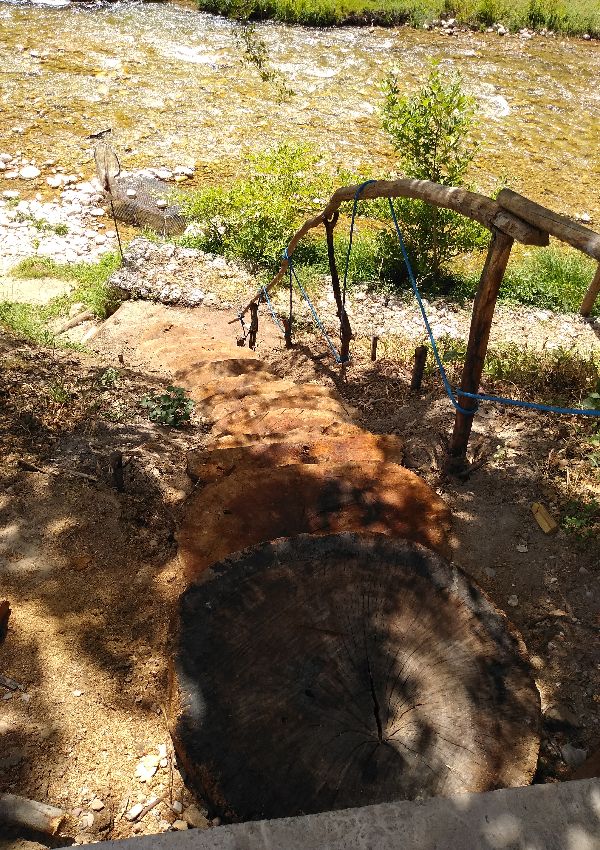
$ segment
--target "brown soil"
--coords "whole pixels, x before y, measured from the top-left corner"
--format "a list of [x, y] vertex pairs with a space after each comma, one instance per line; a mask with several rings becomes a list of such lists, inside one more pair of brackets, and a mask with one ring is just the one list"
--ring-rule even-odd
[[[70, 839], [114, 838], [166, 830], [177, 817], [168, 801], [192, 802], [173, 761], [164, 715], [167, 626], [181, 587], [174, 540], [182, 503], [194, 486], [186, 474], [186, 451], [203, 445], [206, 429], [199, 416], [179, 431], [150, 423], [137, 404], [142, 396], [166, 385], [168, 378], [156, 364], [133, 357], [134, 343], [142, 331], [133, 313], [117, 327], [118, 313], [98, 338], [95, 356], [39, 350], [6, 336], [0, 338], [1, 377], [0, 392], [0, 599], [8, 598], [13, 606], [8, 635], [0, 650], [0, 673], [19, 682], [24, 690], [0, 689], [0, 789], [59, 805], [70, 813], [57, 846]], [[446, 478], [441, 468], [453, 414], [436, 381], [426, 381], [422, 393], [409, 394], [407, 365], [390, 358], [371, 363], [361, 344], [343, 378], [318, 339], [304, 337], [292, 351], [283, 350], [274, 330], [262, 323], [259, 353], [281, 377], [335, 386], [356, 412], [356, 423], [377, 433], [396, 433], [405, 440], [405, 464], [427, 480], [451, 506], [459, 546], [454, 560], [471, 573], [521, 630], [536, 669], [546, 718], [537, 781], [554, 781], [570, 774], [560, 752], [565, 743], [590, 751], [600, 745], [599, 540], [560, 532], [545, 537], [530, 512], [531, 502], [541, 501], [559, 518], [568, 501], [586, 488], [597, 495], [600, 485], [586, 459], [591, 424], [490, 408], [477, 417], [472, 446], [481, 465], [466, 482]], [[172, 310], [199, 331], [230, 342], [238, 328], [227, 324], [232, 314], [200, 308], [190, 311]], [[168, 797], [137, 824], [123, 817], [132, 805], [164, 792]], [[142, 756], [160, 756], [159, 745], [167, 748], [166, 760], [144, 784], [136, 773]], [[115, 489], [108, 456], [122, 450], [126, 464], [124, 493]], [[13, 832], [0, 840], [2, 850], [34, 836]], [[89, 825], [90, 804], [97, 796], [105, 805]], [[119, 370], [115, 384], [105, 375], [108, 368]]]

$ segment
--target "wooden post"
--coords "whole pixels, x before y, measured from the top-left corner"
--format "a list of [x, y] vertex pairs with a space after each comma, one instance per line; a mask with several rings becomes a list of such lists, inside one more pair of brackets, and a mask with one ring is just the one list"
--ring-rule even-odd
[[340, 320], [340, 332], [341, 344], [340, 355], [342, 362], [346, 362], [349, 358], [349, 349], [352, 336], [352, 329], [343, 303], [336, 263], [335, 256], [333, 236], [334, 229], [340, 214], [336, 211], [331, 219], [324, 219], [323, 222], [326, 232], [327, 245], [329, 264], [332, 283], [332, 287], [337, 309], [337, 314]]
[[371, 361], [375, 362], [377, 358], [377, 350], [379, 337], [377, 335], [373, 335], [371, 342]]
[[[475, 394], [478, 390], [488, 345], [493, 316], [498, 293], [510, 255], [514, 239], [500, 231], [494, 229], [474, 303], [469, 338], [461, 382], [461, 389]], [[471, 431], [473, 416], [457, 411], [449, 451], [448, 471], [464, 471], [468, 442]], [[459, 404], [466, 409], [476, 409], [475, 401], [458, 395]]]
[[580, 314], [585, 317], [589, 316], [594, 306], [596, 299], [600, 293], [600, 264], [599, 264], [594, 277], [590, 285], [582, 302], [580, 310]]
[[414, 390], [420, 389], [427, 358], [428, 350], [426, 346], [422, 345], [415, 348], [414, 364], [413, 369], [410, 388]]

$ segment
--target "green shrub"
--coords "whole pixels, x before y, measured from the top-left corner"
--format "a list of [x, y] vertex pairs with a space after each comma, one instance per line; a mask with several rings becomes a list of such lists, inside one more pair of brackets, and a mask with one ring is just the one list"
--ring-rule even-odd
[[[311, 213], [319, 209], [332, 188], [332, 180], [314, 175], [318, 157], [302, 146], [284, 145], [250, 159], [251, 174], [228, 187], [214, 187], [198, 191], [182, 201], [184, 213], [191, 221], [196, 222], [196, 234], [182, 237], [182, 244], [245, 261], [254, 272], [264, 267], [272, 272], [280, 265], [282, 252], [297, 226]], [[313, 262], [317, 251], [311, 239], [302, 242], [295, 256], [296, 263]]]
[[148, 410], [148, 416], [151, 421], [174, 427], [178, 427], [189, 421], [194, 407], [194, 402], [188, 399], [184, 388], [169, 384], [164, 393], [146, 396], [139, 404]]
[[[427, 80], [416, 93], [402, 96], [396, 75], [389, 73], [384, 82], [383, 126], [388, 133], [398, 154], [400, 167], [406, 176], [451, 186], [464, 186], [467, 172], [477, 150], [471, 136], [475, 113], [474, 99], [464, 93], [460, 75], [443, 76], [434, 64]], [[417, 201], [401, 203], [404, 234], [413, 265], [421, 278], [437, 282], [451, 258], [477, 247], [481, 238], [481, 228], [457, 213]], [[387, 266], [397, 264], [400, 258], [395, 235], [382, 235], [382, 251]]]
[[61, 296], [53, 300], [46, 309], [46, 318], [67, 312], [70, 305], [80, 301], [99, 318], [104, 318], [116, 309], [118, 302], [116, 293], [108, 284], [108, 280], [115, 270], [119, 268], [121, 261], [117, 252], [106, 253], [97, 263], [80, 262], [69, 264], [61, 264], [49, 258], [43, 257], [33, 257], [22, 260], [11, 270], [10, 275], [17, 278], [34, 279], [49, 277], [75, 282], [75, 287], [68, 296]]
[[[536, 249], [522, 261], [508, 266], [500, 293], [502, 298], [560, 312], [578, 312], [583, 298], [593, 277], [595, 266], [593, 261], [577, 251], [553, 247]], [[600, 305], [596, 304], [593, 312], [597, 315], [600, 309]]]

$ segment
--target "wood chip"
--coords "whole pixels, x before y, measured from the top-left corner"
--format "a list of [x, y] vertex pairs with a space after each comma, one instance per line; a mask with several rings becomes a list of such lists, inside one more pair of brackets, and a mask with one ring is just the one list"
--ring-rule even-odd
[[537, 502], [532, 504], [531, 508], [533, 515], [541, 529], [546, 534], [554, 534], [559, 528], [558, 523], [554, 517], [549, 512], [543, 504]]

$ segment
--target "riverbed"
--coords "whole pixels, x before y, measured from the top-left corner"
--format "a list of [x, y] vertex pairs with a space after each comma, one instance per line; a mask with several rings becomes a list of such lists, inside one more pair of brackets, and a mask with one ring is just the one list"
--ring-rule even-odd
[[[479, 108], [479, 149], [472, 179], [486, 192], [503, 182], [561, 212], [600, 221], [600, 44], [581, 40], [537, 36], [529, 38], [460, 32], [454, 35], [406, 28], [349, 28], [321, 30], [275, 24], [257, 25], [257, 34], [267, 44], [270, 66], [282, 74], [293, 95], [282, 102], [276, 85], [261, 80], [256, 68], [244, 62], [235, 23], [197, 11], [192, 5], [164, 3], [61, 4], [62, 0], [52, 0], [50, 6], [0, 2], [0, 151], [19, 152], [38, 163], [53, 159], [67, 170], [89, 177], [94, 172], [89, 135], [112, 126], [113, 140], [125, 167], [188, 165], [196, 168], [195, 183], [224, 181], [236, 175], [249, 154], [285, 141], [309, 143], [322, 152], [322, 168], [360, 170], [369, 176], [382, 176], [394, 168], [394, 153], [380, 125], [381, 83], [387, 72], [397, 68], [401, 85], [407, 92], [420, 85], [432, 60], [440, 60], [443, 68], [460, 71]], [[18, 188], [49, 193], [43, 177]], [[0, 174], [0, 191], [11, 187]]]

